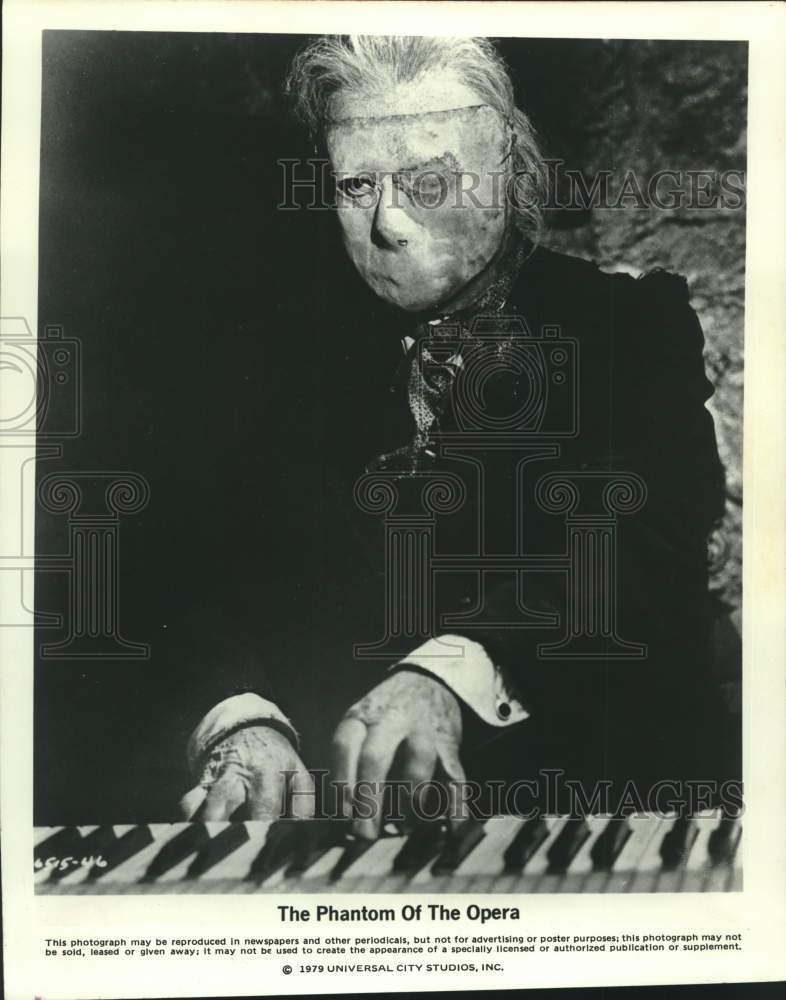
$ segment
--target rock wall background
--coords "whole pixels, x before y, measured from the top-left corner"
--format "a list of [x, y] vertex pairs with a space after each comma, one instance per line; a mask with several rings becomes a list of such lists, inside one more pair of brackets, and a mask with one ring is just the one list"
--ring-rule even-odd
[[[646, 195], [647, 180], [657, 171], [746, 171], [747, 46], [739, 43], [608, 41], [552, 44], [556, 93], [549, 108], [539, 107], [538, 82], [531, 68], [517, 71], [523, 107], [535, 107], [534, 116], [544, 138], [547, 155], [565, 161], [560, 170], [579, 169], [588, 181], [600, 170], [612, 171], [609, 192], [618, 195], [626, 172], [634, 170]], [[745, 219], [743, 194], [741, 208], [727, 207], [736, 199], [722, 198], [715, 208], [690, 207], [687, 203], [677, 208], [636, 207], [636, 196], [625, 199], [628, 207], [550, 212], [545, 245], [594, 260], [605, 270], [626, 270], [637, 275], [659, 266], [685, 276], [704, 331], [706, 366], [716, 391], [708, 405], [714, 417], [720, 452], [727, 471], [726, 518], [711, 542], [713, 592], [732, 610], [731, 619], [738, 628], [741, 597], [741, 547], [743, 358]], [[513, 45], [505, 54], [515, 69], [524, 63]], [[688, 191], [691, 180], [684, 175], [679, 190]], [[567, 203], [565, 184], [559, 184], [562, 205]], [[702, 201], [713, 202], [713, 192], [707, 190]], [[540, 89], [544, 80], [541, 62]]]

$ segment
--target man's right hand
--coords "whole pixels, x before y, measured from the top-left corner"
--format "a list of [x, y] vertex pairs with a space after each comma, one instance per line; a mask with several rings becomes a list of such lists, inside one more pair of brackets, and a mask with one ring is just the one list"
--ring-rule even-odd
[[295, 818], [309, 818], [314, 814], [314, 788], [312, 779], [289, 740], [285, 736], [269, 726], [250, 725], [231, 733], [211, 750], [202, 764], [197, 784], [180, 800], [180, 808], [185, 819], [204, 820], [228, 820], [242, 807], [242, 819], [275, 819], [285, 815]]
[[[334, 762], [333, 776], [342, 791], [343, 815], [352, 816], [357, 782], [368, 782], [363, 789], [363, 801], [373, 804], [372, 818], [355, 818], [353, 832], [363, 839], [376, 839], [385, 818], [382, 814], [385, 783], [398, 750], [403, 743], [402, 770], [395, 776], [413, 788], [430, 781], [438, 774], [443, 776], [449, 817], [454, 825], [462, 819], [463, 800], [456, 783], [466, 780], [459, 753], [462, 736], [462, 719], [458, 699], [445, 685], [431, 676], [403, 667], [378, 685], [349, 709], [335, 731], [333, 742]], [[417, 793], [411, 804], [416, 817], [419, 803]]]

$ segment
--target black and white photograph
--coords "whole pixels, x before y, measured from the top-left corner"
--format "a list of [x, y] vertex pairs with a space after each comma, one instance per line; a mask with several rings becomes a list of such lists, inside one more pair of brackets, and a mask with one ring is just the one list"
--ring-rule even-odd
[[52, 31], [44, 34], [40, 213], [39, 350], [53, 377], [37, 466], [37, 613], [44, 619], [36, 631], [35, 812], [38, 891], [398, 891], [432, 883], [457, 891], [714, 891], [738, 887], [742, 800], [740, 760], [741, 442], [744, 300], [747, 46], [743, 43], [395, 36], [274, 36]]
[[728, 981], [772, 978], [786, 901], [774, 902], [783, 871], [782, 523], [779, 370], [783, 283], [777, 145], [783, 129], [771, 61], [785, 22], [765, 5], [703, 5], [718, 18], [703, 28], [694, 5], [553, 4], [310, 3], [38, 4], [14, 2], [6, 26], [3, 132], [0, 489], [4, 896], [22, 900], [11, 948], [31, 948], [15, 980], [42, 997], [149, 995], [158, 968], [172, 996], [199, 989], [233, 995], [280, 992], [497, 988]]

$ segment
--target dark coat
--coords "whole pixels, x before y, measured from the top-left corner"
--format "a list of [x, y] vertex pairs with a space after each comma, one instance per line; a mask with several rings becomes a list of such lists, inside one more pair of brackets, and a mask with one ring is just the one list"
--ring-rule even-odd
[[[215, 462], [191, 440], [189, 453], [202, 459], [197, 472], [175, 462], [159, 479], [174, 515], [156, 531], [143, 571], [156, 591], [151, 619], [152, 663], [141, 670], [130, 699], [139, 722], [127, 796], [114, 799], [112, 819], [161, 819], [188, 784], [183, 758], [187, 734], [207, 709], [232, 693], [251, 689], [275, 700], [301, 732], [306, 766], [326, 767], [329, 738], [344, 710], [384, 676], [390, 660], [355, 660], [353, 645], [378, 639], [384, 632], [384, 537], [380, 519], [359, 510], [352, 489], [370, 461], [410, 440], [413, 430], [402, 374], [401, 336], [411, 330], [351, 286], [339, 285], [293, 318], [268, 317], [254, 362], [236, 367], [231, 436]], [[514, 679], [532, 718], [503, 732], [466, 717], [465, 765], [475, 777], [529, 777], [535, 767], [561, 767], [576, 777], [651, 780], [689, 776], [713, 778], [734, 770], [733, 742], [723, 729], [709, 663], [710, 604], [707, 591], [706, 540], [723, 509], [724, 479], [706, 401], [712, 393], [702, 362], [702, 334], [683, 279], [659, 271], [640, 279], [603, 273], [594, 264], [539, 249], [525, 263], [504, 310], [524, 318], [531, 339], [554, 327], [564, 342], [575, 342], [576, 407], [566, 394], [553, 393], [541, 441], [558, 445], [558, 455], [539, 462], [525, 489], [527, 552], [561, 553], [565, 546], [565, 515], [541, 511], [533, 496], [537, 479], [549, 472], [623, 472], [636, 474], [646, 485], [646, 501], [638, 512], [618, 517], [618, 631], [624, 639], [647, 646], [644, 660], [545, 660], [537, 648], [562, 636], [559, 627], [499, 629], [492, 622], [520, 617], [514, 576], [502, 573], [488, 579], [485, 624], [439, 626], [439, 615], [465, 611], [477, 601], [477, 576], [458, 572], [438, 587], [436, 632], [452, 631], [479, 640]], [[470, 480], [463, 509], [437, 519], [435, 546], [443, 554], [471, 553], [476, 544], [476, 504]], [[524, 592], [526, 607], [565, 618], [565, 579], [560, 573], [526, 574]], [[511, 510], [512, 456], [490, 449], [482, 458], [494, 471], [486, 509]], [[503, 372], [486, 385], [484, 399], [501, 412], [531, 391], [527, 372]], [[438, 457], [431, 471], [467, 472], [468, 465]], [[177, 512], [204, 503], [196, 532], [193, 512], [179, 524]], [[549, 437], [552, 429], [575, 420], [573, 437]], [[456, 429], [449, 407], [443, 428]]]

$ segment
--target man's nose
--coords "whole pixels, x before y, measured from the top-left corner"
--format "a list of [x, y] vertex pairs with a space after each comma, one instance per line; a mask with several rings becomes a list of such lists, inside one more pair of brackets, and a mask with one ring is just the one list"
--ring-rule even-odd
[[388, 249], [405, 248], [416, 234], [417, 224], [406, 212], [406, 195], [394, 185], [391, 176], [380, 180], [380, 192], [373, 221], [372, 240], [378, 246]]

